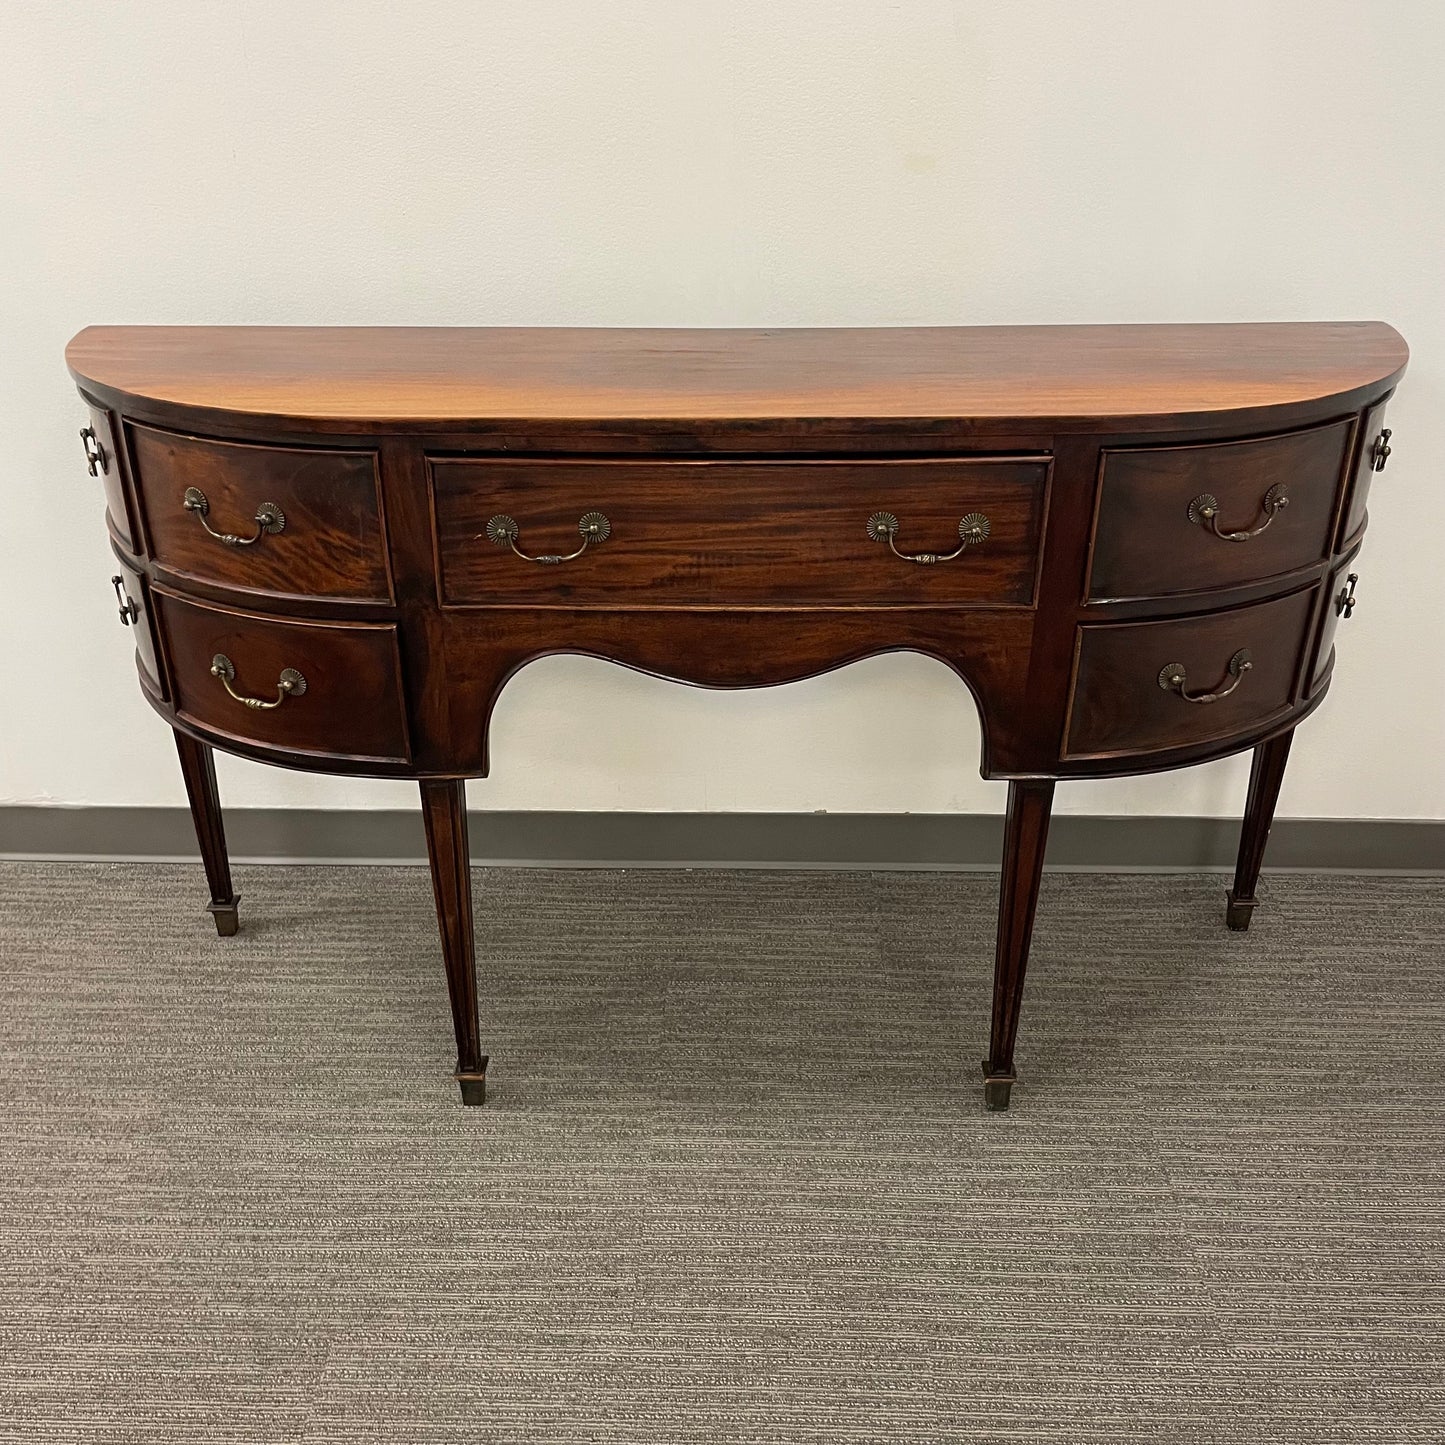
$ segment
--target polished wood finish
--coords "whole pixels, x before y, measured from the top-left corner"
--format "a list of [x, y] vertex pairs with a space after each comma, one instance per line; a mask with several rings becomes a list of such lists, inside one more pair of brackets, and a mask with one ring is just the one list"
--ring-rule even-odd
[[[133, 466], [157, 570], [181, 580], [208, 582], [248, 592], [326, 599], [338, 598], [387, 603], [391, 594], [381, 520], [375, 453], [249, 445], [202, 439], [135, 425], [131, 429]], [[249, 539], [257, 534], [256, 515], [261, 504], [272, 503], [281, 509], [284, 527], [245, 545], [228, 545], [207, 533], [199, 516], [184, 506], [185, 493], [197, 488], [209, 503], [205, 521], [212, 530]]]
[[474, 930], [464, 781], [422, 781], [419, 787], [458, 1055], [455, 1075], [465, 1104], [484, 1104], [487, 1056], [480, 1052]]
[[239, 898], [232, 883], [212, 749], [177, 729], [174, 735], [211, 900], [208, 906], [219, 936], [234, 936], [239, 928]]
[[[1033, 598], [1049, 459], [874, 460], [867, 462], [660, 462], [432, 458], [442, 599], [447, 604], [523, 603], [584, 606], [938, 604], [1028, 605]], [[610, 536], [574, 560], [555, 567], [528, 562], [488, 541], [487, 519], [502, 513], [519, 522], [519, 547], [530, 553], [571, 553], [580, 545], [579, 518], [598, 511], [610, 521]], [[951, 562], [926, 566], [903, 561], [867, 534], [868, 519], [882, 510], [896, 515], [899, 551], [949, 553], [960, 546], [959, 521], [972, 513], [988, 517], [989, 536]]]
[[981, 421], [1099, 431], [1122, 419], [1134, 427], [1238, 422], [1238, 415], [1294, 408], [1324, 399], [1343, 412], [1399, 377], [1409, 353], [1397, 332], [1380, 322], [1250, 324], [749, 329], [184, 327], [90, 327], [66, 348], [71, 372], [102, 395], [165, 411], [338, 424], [358, 431], [443, 431], [501, 419], [529, 423], [613, 421], [699, 421], [847, 419]]
[[[1313, 324], [704, 332], [475, 329], [91, 328], [70, 343], [69, 366], [116, 448], [107, 494], [112, 541], [156, 630], [152, 659], [139, 650], [143, 693], [192, 748], [182, 756], [208, 866], [225, 854], [205, 747], [312, 771], [414, 778], [421, 783], [465, 1098], [482, 1098], [462, 779], [487, 775], [489, 722], [500, 691], [523, 665], [553, 652], [587, 653], [697, 686], [777, 685], [893, 649], [917, 650], [949, 668], [970, 691], [982, 724], [982, 772], [1011, 783], [987, 1097], [1001, 1108], [1013, 1084], [1013, 1048], [1054, 780], [1182, 767], [1253, 747], [1283, 770], [1279, 744], [1325, 697], [1338, 617], [1332, 599], [1358, 547], [1371, 454], [1407, 354], [1399, 335], [1380, 323]], [[181, 504], [187, 485], [206, 491], [216, 529], [240, 533], [266, 500], [286, 511], [286, 529], [248, 548], [217, 542]], [[990, 517], [990, 535], [951, 560], [909, 562], [867, 534], [875, 511], [897, 515], [900, 552], [947, 554], [971, 510]], [[514, 517], [524, 553], [574, 552], [586, 511], [604, 512], [612, 530], [570, 561], [530, 562], [485, 536], [492, 516]], [[1278, 782], [1271, 771], [1253, 790], [1237, 904], [1249, 906]], [[1264, 493], [1278, 484], [1290, 500], [1255, 537], [1231, 542], [1188, 518], [1189, 501], [1204, 491], [1218, 498], [1220, 530], [1257, 530]], [[210, 669], [217, 652], [231, 658], [238, 693], [274, 701], [283, 668], [303, 673], [307, 688], [269, 709], [235, 701]], [[1244, 647], [1253, 663], [1225, 697], [1194, 703], [1158, 681], [1166, 663], [1184, 667], [1190, 695], [1226, 690], [1230, 657]]]
[[[182, 720], [221, 736], [232, 735], [292, 753], [336, 754], [403, 763], [409, 755], [395, 626], [383, 623], [321, 623], [284, 620], [193, 601], [159, 586], [154, 589], [174, 679], [177, 713]], [[285, 669], [296, 669], [306, 680], [306, 691], [265, 710], [251, 709], [234, 699], [210, 669], [217, 654], [230, 658], [236, 670], [233, 686], [238, 693], [268, 702], [276, 700], [278, 681]]]
[[991, 1110], [1007, 1109], [1014, 1080], [1014, 1052], [1024, 983], [1045, 853], [1055, 784], [1051, 781], [1014, 781], [1009, 786], [1000, 892], [989, 1056], [984, 1062], [986, 1107]]
[[[1065, 756], [1087, 758], [1157, 751], [1249, 734], [1290, 712], [1316, 601], [1312, 591], [1300, 591], [1272, 601], [1180, 619], [1082, 626], [1072, 696]], [[1233, 690], [1214, 703], [1197, 703], [1159, 685], [1160, 674], [1170, 662], [1184, 665], [1190, 694], [1233, 686]], [[1241, 648], [1249, 651], [1251, 668], [1235, 682], [1227, 666]]]
[[[1353, 418], [1305, 431], [1247, 441], [1158, 448], [1107, 449], [1103, 454], [1099, 509], [1090, 574], [1089, 597], [1094, 600], [1170, 596], [1287, 575], [1329, 555], [1342, 473], [1356, 426]], [[1218, 530], [1235, 534], [1266, 526], [1256, 535], [1241, 541], [1226, 540], [1190, 517], [1190, 503], [1203, 494], [1218, 501]], [[1273, 487], [1281, 488], [1286, 504], [1273, 514], [1262, 505]]]
[[1247, 931], [1257, 902], [1256, 889], [1293, 736], [1293, 728], [1261, 744], [1254, 752], [1235, 878], [1227, 900], [1227, 926], [1234, 931]]

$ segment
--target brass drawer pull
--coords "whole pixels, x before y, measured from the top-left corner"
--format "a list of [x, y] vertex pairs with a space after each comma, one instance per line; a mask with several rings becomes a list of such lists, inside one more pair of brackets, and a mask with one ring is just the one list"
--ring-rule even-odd
[[1358, 574], [1351, 573], [1346, 577], [1345, 584], [1335, 598], [1335, 608], [1337, 616], [1347, 620], [1351, 617], [1356, 604], [1355, 589], [1358, 579]]
[[1218, 521], [1219, 502], [1212, 494], [1204, 493], [1194, 498], [1188, 505], [1189, 522], [1204, 526], [1224, 541], [1243, 542], [1258, 536], [1269, 527], [1279, 512], [1288, 506], [1289, 500], [1284, 484], [1274, 484], [1265, 492], [1260, 504], [1260, 513], [1265, 519], [1252, 529], [1233, 531], [1222, 530]]
[[1176, 692], [1184, 701], [1196, 704], [1210, 704], [1228, 696], [1240, 685], [1245, 675], [1253, 666], [1252, 657], [1249, 649], [1239, 649], [1229, 660], [1227, 665], [1228, 685], [1217, 686], [1216, 691], [1201, 693], [1190, 693], [1185, 690], [1186, 670], [1183, 664], [1172, 662], [1165, 665], [1158, 675], [1158, 684], [1162, 690]]
[[969, 546], [981, 544], [989, 537], [991, 530], [990, 518], [980, 513], [970, 513], [962, 517], [958, 524], [959, 545], [951, 552], [943, 554], [925, 553], [912, 554], [899, 551], [894, 540], [900, 528], [898, 517], [890, 512], [880, 511], [871, 515], [866, 523], [867, 534], [871, 541], [887, 544], [894, 555], [905, 561], [926, 565], [950, 561], [960, 556]]
[[125, 590], [123, 578], [119, 575], [114, 575], [111, 580], [116, 593], [119, 609], [120, 620], [124, 626], [130, 626], [139, 619], [140, 613], [138, 606]]
[[578, 523], [578, 531], [582, 538], [582, 545], [570, 554], [542, 554], [533, 556], [522, 551], [517, 545], [520, 533], [519, 524], [507, 514], [495, 514], [486, 523], [485, 536], [498, 547], [507, 548], [523, 559], [541, 564], [554, 565], [572, 560], [582, 555], [592, 543], [600, 544], [608, 539], [611, 530], [608, 518], [600, 512], [590, 511], [583, 514]]
[[307, 684], [303, 675], [295, 669], [287, 667], [280, 673], [277, 685], [277, 697], [270, 701], [251, 697], [238, 693], [232, 685], [236, 675], [234, 664], [225, 654], [215, 654], [210, 669], [211, 675], [220, 679], [226, 691], [234, 699], [253, 710], [270, 710], [278, 707], [289, 697], [299, 697], [307, 691]]
[[93, 427], [88, 426], [81, 429], [79, 434], [84, 445], [89, 474], [94, 477], [108, 472], [108, 461], [106, 453]]
[[186, 510], [195, 514], [206, 532], [215, 539], [230, 547], [250, 546], [258, 542], [266, 535], [280, 534], [285, 528], [285, 517], [279, 506], [272, 502], [264, 502], [259, 505], [253, 519], [257, 526], [256, 534], [248, 537], [219, 532], [211, 528], [206, 519], [209, 511], [209, 501], [203, 492], [195, 487], [188, 487], [184, 493], [183, 504]]
[[1392, 429], [1384, 428], [1376, 439], [1371, 452], [1371, 471], [1380, 472], [1384, 470], [1391, 452], [1390, 439], [1392, 435]]

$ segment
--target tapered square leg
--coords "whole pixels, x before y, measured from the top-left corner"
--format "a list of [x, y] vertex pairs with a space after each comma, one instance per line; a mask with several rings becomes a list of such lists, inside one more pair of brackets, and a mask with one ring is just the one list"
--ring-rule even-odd
[[986, 1108], [995, 1111], [1007, 1110], [1014, 1081], [1013, 1055], [1055, 786], [1052, 780], [1010, 782], [1001, 881], [989, 1058], [984, 1063]]
[[211, 896], [209, 907], [219, 936], [234, 936], [239, 929], [238, 898], [232, 884], [212, 749], [178, 730], [173, 730], [195, 830]]
[[1227, 896], [1226, 926], [1235, 931], [1247, 931], [1254, 909], [1258, 906], [1257, 885], [1293, 736], [1292, 729], [1260, 745], [1254, 752], [1234, 883]]
[[464, 1104], [478, 1106], [484, 1104], [487, 1057], [480, 1052], [478, 1006], [474, 951], [474, 931], [464, 782], [459, 780], [421, 782], [420, 788], [438, 922], [457, 1046], [456, 1077]]

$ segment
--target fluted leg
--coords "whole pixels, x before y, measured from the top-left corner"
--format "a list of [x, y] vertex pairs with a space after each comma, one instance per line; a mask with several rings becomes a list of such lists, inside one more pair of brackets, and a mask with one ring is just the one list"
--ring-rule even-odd
[[487, 1057], [480, 1053], [478, 1007], [474, 954], [474, 934], [464, 781], [421, 781], [420, 788], [435, 899], [458, 1052], [456, 1075], [464, 1105], [484, 1104]]
[[989, 1058], [984, 1062], [986, 1108], [997, 1111], [1007, 1109], [1015, 1077], [1013, 1058], [1022, 995], [1050, 819], [1054, 782], [1029, 780], [1010, 782], [1002, 869]]
[[232, 886], [221, 806], [217, 787], [212, 749], [178, 730], [173, 730], [195, 830], [211, 896], [209, 907], [219, 936], [236, 935], [239, 926], [238, 897]]
[[1227, 924], [1230, 929], [1243, 932], [1249, 928], [1253, 911], [1258, 905], [1256, 890], [1293, 736], [1292, 729], [1262, 744], [1254, 750], [1250, 780], [1234, 883], [1227, 896]]

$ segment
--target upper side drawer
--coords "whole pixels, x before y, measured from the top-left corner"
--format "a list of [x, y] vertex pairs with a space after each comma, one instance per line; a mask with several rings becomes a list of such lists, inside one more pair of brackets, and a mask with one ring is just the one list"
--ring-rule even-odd
[[1176, 595], [1267, 580], [1323, 559], [1330, 550], [1331, 530], [1354, 423], [1351, 418], [1308, 430], [1245, 441], [1156, 448], [1107, 449], [1102, 453], [1100, 491], [1087, 594], [1091, 601]]
[[[449, 604], [547, 603], [636, 605], [945, 604], [1029, 605], [1033, 599], [1049, 461], [1039, 457], [856, 461], [716, 462], [559, 461], [535, 459], [433, 457], [430, 461], [442, 597]], [[894, 549], [935, 559], [921, 564], [896, 555]]]
[[119, 458], [113, 414], [85, 397], [89, 420], [80, 433], [88, 470], [102, 482], [111, 528], [122, 545], [133, 554], [139, 552], [137, 531], [132, 518]]
[[256, 593], [389, 602], [391, 591], [381, 519], [376, 458], [374, 452], [290, 448], [216, 441], [131, 424], [131, 455], [155, 563], [172, 573]]
[[1370, 487], [1375, 471], [1383, 471], [1390, 454], [1389, 431], [1383, 427], [1386, 403], [1382, 401], [1365, 413], [1362, 429], [1362, 440], [1336, 546], [1342, 549], [1365, 524]]

